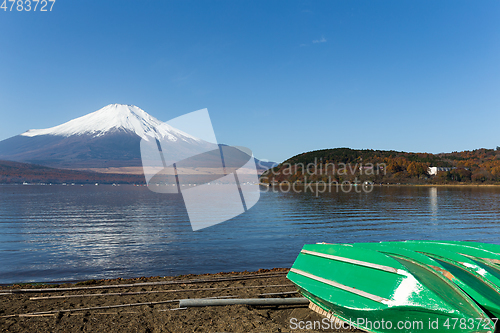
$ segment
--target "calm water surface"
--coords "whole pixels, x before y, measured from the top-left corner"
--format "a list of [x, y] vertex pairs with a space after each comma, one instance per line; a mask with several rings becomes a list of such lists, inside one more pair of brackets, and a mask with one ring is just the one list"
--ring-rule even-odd
[[243, 215], [218, 225], [198, 231], [192, 232], [182, 200], [175, 196], [150, 192], [146, 187], [122, 186], [5, 186], [0, 186], [0, 283], [148, 276], [252, 270], [276, 267], [290, 267], [304, 243], [320, 242], [343, 242], [422, 239], [473, 240], [500, 244], [500, 187], [443, 187], [435, 188], [413, 187], [377, 187], [370, 193], [351, 193], [307, 194], [263, 192], [259, 203]]

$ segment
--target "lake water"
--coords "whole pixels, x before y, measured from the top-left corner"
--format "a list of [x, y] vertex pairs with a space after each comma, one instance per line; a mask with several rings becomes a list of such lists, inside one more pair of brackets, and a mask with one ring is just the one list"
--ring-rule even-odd
[[153, 193], [145, 187], [123, 186], [19, 186], [2, 185], [0, 189], [0, 283], [53, 281], [185, 274], [230, 271], [256, 270], [260, 268], [290, 267], [304, 243], [426, 239], [473, 240], [500, 244], [500, 187], [375, 187], [371, 193], [328, 193], [317, 195], [309, 193], [262, 192], [260, 201], [246, 213], [226, 222], [196, 232], [192, 232], [182, 198], [170, 195]]

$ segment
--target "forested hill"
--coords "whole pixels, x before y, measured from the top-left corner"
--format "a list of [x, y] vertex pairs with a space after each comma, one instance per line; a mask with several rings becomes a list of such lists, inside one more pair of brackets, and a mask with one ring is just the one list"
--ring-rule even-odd
[[117, 183], [118, 184], [145, 184], [145, 179], [143, 175], [104, 174], [105, 173], [88, 172], [51, 168], [43, 166], [31, 164], [0, 160], [0, 184], [4, 184], [21, 183], [25, 182], [30, 183], [52, 183], [56, 184], [65, 183], [90, 184], [98, 183], [107, 184]]
[[[261, 182], [279, 182], [342, 181], [349, 180], [371, 181], [377, 183], [483, 183], [493, 183], [500, 182], [500, 146], [495, 149], [480, 149], [469, 151], [436, 154], [373, 150], [357, 150], [346, 148], [327, 149], [308, 152], [296, 155], [264, 173], [261, 178]], [[446, 171], [440, 171], [434, 176], [428, 175], [429, 167], [445, 167], [450, 169]]]

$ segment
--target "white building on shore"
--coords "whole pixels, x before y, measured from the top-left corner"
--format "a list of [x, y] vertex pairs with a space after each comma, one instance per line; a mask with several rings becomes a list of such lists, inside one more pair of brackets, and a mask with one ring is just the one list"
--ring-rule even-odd
[[428, 174], [432, 176], [435, 175], [437, 175], [438, 172], [443, 172], [450, 171], [454, 169], [456, 169], [456, 167], [429, 167], [428, 170]]

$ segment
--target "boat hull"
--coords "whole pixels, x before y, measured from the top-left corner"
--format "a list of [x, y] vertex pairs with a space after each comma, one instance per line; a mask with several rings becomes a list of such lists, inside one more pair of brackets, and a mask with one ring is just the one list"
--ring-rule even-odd
[[[346, 245], [328, 244], [305, 245], [287, 276], [297, 286], [299, 291], [321, 310], [332, 318], [336, 318], [354, 327], [370, 332], [409, 332], [426, 331], [467, 332], [493, 332], [494, 326], [490, 320], [484, 313], [471, 299], [445, 278], [417, 262], [402, 257], [394, 258], [378, 252]], [[474, 322], [474, 330], [450, 324], [460, 322]]]
[[467, 260], [467, 258], [461, 257], [456, 253], [450, 253], [443, 249], [440, 253], [441, 257], [434, 257], [430, 254], [425, 255], [417, 251], [427, 247], [414, 244], [417, 242], [405, 242], [401, 243], [395, 242], [384, 242], [382, 243], [361, 243], [353, 244], [354, 246], [367, 248], [388, 254], [396, 254], [405, 256], [417, 261], [435, 271], [451, 281], [485, 309], [490, 317], [497, 318], [500, 314], [500, 294], [492, 283], [474, 270], [468, 270], [467, 267], [457, 262], [451, 261], [443, 258], [444, 256], [453, 258], [458, 261], [463, 260]]
[[468, 295], [472, 298], [485, 309], [490, 317], [495, 318], [500, 318], [500, 272], [491, 267], [480, 260], [469, 257], [457, 252], [459, 248], [455, 246], [448, 246], [436, 242], [418, 241], [409, 241], [405, 242], [382, 242], [379, 244], [384, 244], [418, 252], [427, 256], [439, 263], [439, 267], [449, 272], [453, 277], [452, 281], [468, 293]]

